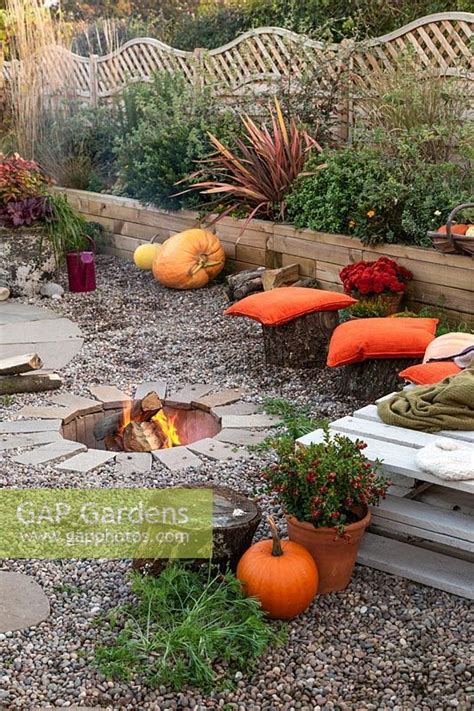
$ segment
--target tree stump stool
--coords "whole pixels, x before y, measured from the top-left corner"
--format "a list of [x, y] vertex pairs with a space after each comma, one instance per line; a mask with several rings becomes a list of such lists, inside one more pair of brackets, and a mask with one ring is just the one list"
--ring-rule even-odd
[[341, 396], [355, 396], [360, 400], [372, 401], [400, 388], [402, 382], [399, 375], [400, 371], [415, 364], [419, 363], [419, 359], [408, 359], [372, 359], [361, 362], [339, 367], [336, 388], [337, 394]]
[[318, 311], [294, 319], [284, 324], [275, 326], [262, 326], [266, 364], [284, 367], [297, 368], [324, 368], [326, 364], [329, 342], [333, 332], [339, 322], [338, 311]]
[[[228, 568], [235, 572], [238, 563], [243, 554], [250, 546], [261, 519], [261, 512], [255, 503], [243, 495], [230, 488], [204, 485], [204, 488], [213, 490], [213, 544], [212, 563], [224, 571]], [[132, 568], [154, 575], [159, 575], [168, 562], [168, 559], [134, 559]], [[194, 562], [200, 564], [208, 561], [199, 559]], [[179, 487], [181, 488], [199, 488], [199, 486]]]

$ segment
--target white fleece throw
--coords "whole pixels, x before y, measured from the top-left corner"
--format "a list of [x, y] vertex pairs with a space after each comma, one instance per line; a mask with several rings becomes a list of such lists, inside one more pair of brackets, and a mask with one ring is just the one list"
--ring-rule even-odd
[[420, 469], [445, 480], [469, 480], [474, 479], [474, 445], [453, 440], [445, 439], [439, 439], [431, 444], [418, 450], [416, 457], [416, 463]]

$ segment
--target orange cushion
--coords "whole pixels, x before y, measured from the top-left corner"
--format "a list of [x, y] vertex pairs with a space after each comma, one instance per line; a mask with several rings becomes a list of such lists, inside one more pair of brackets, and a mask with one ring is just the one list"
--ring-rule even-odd
[[399, 373], [400, 376], [406, 380], [417, 385], [423, 385], [434, 384], [439, 382], [447, 377], [458, 374], [462, 370], [451, 361], [445, 361], [443, 362], [437, 362], [420, 364], [409, 367]]
[[407, 318], [398, 319], [386, 318], [364, 318], [352, 320], [339, 325], [333, 332], [329, 347], [327, 365], [331, 367], [339, 366], [363, 361], [367, 359], [422, 358], [427, 346], [434, 338], [438, 320], [429, 318]]
[[346, 308], [354, 304], [358, 301], [345, 294], [330, 291], [301, 287], [281, 287], [269, 291], [252, 294], [237, 302], [224, 311], [225, 315], [243, 316], [251, 318], [267, 326], [273, 326], [282, 324], [304, 315], [317, 311], [331, 311]]

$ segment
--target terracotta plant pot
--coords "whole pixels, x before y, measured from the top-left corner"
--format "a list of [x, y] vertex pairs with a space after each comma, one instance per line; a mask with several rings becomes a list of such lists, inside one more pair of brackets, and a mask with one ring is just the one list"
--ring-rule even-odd
[[326, 593], [343, 590], [347, 587], [350, 581], [361, 541], [365, 531], [370, 522], [371, 515], [366, 506], [357, 511], [361, 518], [356, 522], [346, 526], [346, 533], [349, 538], [337, 536], [335, 529], [326, 527], [316, 528], [310, 523], [300, 521], [294, 517], [287, 516], [288, 535], [290, 540], [301, 544], [311, 553], [317, 565], [319, 574], [319, 582], [318, 593]]

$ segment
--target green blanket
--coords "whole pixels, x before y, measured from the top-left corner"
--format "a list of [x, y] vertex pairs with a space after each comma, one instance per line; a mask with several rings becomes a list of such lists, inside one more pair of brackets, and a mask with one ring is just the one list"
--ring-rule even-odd
[[378, 405], [378, 413], [383, 422], [391, 425], [428, 432], [434, 432], [442, 430], [474, 430], [474, 368], [472, 366], [457, 375], [449, 377], [437, 384], [419, 387], [401, 392]]

